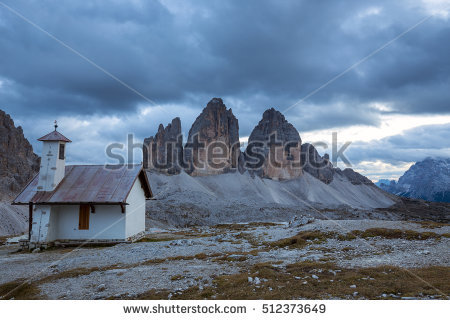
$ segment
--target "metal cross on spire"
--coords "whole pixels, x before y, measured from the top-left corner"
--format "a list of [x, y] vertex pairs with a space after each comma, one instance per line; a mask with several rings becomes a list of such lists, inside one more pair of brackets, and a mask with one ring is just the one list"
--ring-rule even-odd
[[56, 119], [54, 122], [55, 131], [56, 131], [58, 126], [57, 121]]

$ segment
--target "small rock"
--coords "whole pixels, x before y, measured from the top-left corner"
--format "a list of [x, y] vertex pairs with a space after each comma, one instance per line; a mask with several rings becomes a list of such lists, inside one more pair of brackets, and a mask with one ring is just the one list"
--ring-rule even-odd
[[414, 300], [417, 298], [413, 297], [401, 297], [402, 300]]
[[316, 275], [315, 275], [310, 276], [314, 279], [316, 279], [316, 280], [320, 278]]
[[302, 277], [295, 276], [294, 278], [298, 280], [302, 279], [300, 278]]
[[359, 293], [355, 291], [354, 293], [353, 291], [353, 296], [356, 297]]
[[350, 288], [356, 288], [356, 285], [350, 285]]
[[172, 297], [174, 295], [171, 293], [169, 293], [168, 298], [169, 301]]
[[105, 284], [101, 284], [97, 287], [97, 291], [101, 292], [106, 290], [106, 285]]
[[299, 216], [294, 216], [289, 223], [289, 227], [297, 227], [302, 226], [315, 221], [315, 218], [311, 217], [302, 216], [298, 217]]
[[32, 253], [37, 253], [41, 252], [41, 249], [39, 248], [34, 248], [36, 249], [32, 250]]
[[248, 282], [251, 283], [253, 282], [253, 278], [252, 277], [248, 277]]
[[255, 277], [254, 282], [256, 285], [259, 285], [261, 282], [259, 278], [257, 277]]
[[305, 280], [302, 284], [306, 285], [308, 282], [306, 281]]
[[381, 296], [384, 298], [388, 297], [387, 296], [387, 294], [383, 293]]

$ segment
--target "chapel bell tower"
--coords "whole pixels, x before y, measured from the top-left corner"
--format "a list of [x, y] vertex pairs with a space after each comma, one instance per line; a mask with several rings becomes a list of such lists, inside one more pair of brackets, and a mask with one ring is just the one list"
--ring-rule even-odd
[[55, 119], [55, 130], [37, 140], [43, 142], [43, 143], [39, 176], [37, 191], [53, 191], [64, 177], [65, 173], [65, 165], [66, 143], [70, 143], [72, 141], [57, 131], [58, 126]]

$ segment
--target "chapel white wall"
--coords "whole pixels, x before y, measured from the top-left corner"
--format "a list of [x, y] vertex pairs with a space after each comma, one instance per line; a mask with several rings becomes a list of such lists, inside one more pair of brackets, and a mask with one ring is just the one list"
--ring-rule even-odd
[[51, 237], [48, 241], [72, 239], [73, 240], [85, 240], [89, 239], [108, 240], [123, 240], [126, 238], [125, 231], [125, 214], [122, 213], [119, 205], [95, 205], [95, 213], [90, 212], [89, 221], [89, 230], [79, 230], [79, 205], [61, 205], [52, 207], [52, 215], [56, 216], [55, 232], [51, 232]]
[[126, 201], [126, 202], [130, 204], [126, 206], [126, 236], [127, 238], [135, 235], [141, 232], [145, 231], [145, 206], [146, 200], [145, 193], [138, 178], [136, 180], [130, 192]]

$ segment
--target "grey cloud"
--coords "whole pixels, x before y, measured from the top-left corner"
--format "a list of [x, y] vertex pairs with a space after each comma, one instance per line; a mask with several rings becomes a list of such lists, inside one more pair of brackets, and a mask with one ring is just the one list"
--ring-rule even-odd
[[[210, 98], [219, 95], [240, 119], [241, 136], [248, 136], [266, 108], [275, 107], [282, 111], [427, 15], [419, 6], [409, 6], [409, 1], [255, 1], [135, 1], [87, 2], [42, 0], [38, 1], [9, 1], [5, 2], [161, 106], [178, 105], [190, 110], [189, 115], [180, 114], [186, 131], [194, 120], [192, 114], [201, 110]], [[377, 125], [381, 112], [369, 107], [372, 102], [387, 102], [395, 113], [449, 113], [450, 89], [450, 30], [447, 20], [434, 17], [287, 113], [286, 117], [301, 131], [360, 124]], [[135, 114], [138, 107], [149, 103], [5, 9], [0, 6], [0, 77], [6, 84], [0, 87], [0, 107], [19, 119], [27, 116], [51, 118], [67, 115], [118, 115], [122, 117]], [[169, 111], [166, 115], [160, 115], [138, 129], [138, 136], [154, 135], [157, 122], [167, 123], [176, 115]], [[379, 14], [363, 14], [373, 6], [381, 8]], [[112, 138], [114, 134], [106, 130], [105, 135]]]
[[448, 138], [450, 135], [450, 122], [449, 124], [420, 126], [406, 131], [401, 134], [388, 137], [382, 139], [369, 142], [354, 142], [348, 150], [346, 156], [356, 165], [363, 161], [375, 161], [380, 160], [386, 163], [392, 163], [420, 161], [429, 156], [434, 157], [450, 157], [450, 141]]

